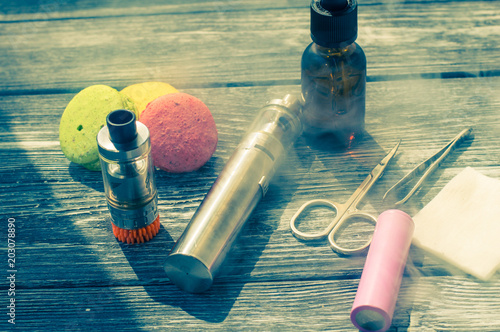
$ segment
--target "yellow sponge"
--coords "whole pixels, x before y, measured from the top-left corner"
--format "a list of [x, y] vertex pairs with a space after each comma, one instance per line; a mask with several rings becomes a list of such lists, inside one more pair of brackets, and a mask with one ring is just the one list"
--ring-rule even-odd
[[120, 91], [132, 100], [135, 104], [140, 118], [141, 113], [145, 110], [148, 104], [157, 98], [164, 95], [179, 92], [174, 87], [169, 84], [161, 82], [145, 82], [131, 85], [127, 87]]

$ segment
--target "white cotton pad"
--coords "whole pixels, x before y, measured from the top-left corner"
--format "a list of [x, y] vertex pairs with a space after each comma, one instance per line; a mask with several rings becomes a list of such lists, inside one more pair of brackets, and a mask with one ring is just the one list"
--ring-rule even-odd
[[447, 184], [432, 201], [413, 217], [415, 224], [413, 244], [428, 251], [447, 262], [480, 279], [485, 280], [489, 279], [500, 266], [500, 181], [486, 176], [469, 167], [467, 167]]

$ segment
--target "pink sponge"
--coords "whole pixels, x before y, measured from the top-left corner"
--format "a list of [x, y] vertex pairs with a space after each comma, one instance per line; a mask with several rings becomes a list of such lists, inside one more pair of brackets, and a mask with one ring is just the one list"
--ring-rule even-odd
[[150, 131], [152, 150], [152, 156], [155, 166], [163, 170], [174, 173], [188, 172], [197, 170], [207, 162], [215, 151], [218, 140], [218, 135], [214, 119], [208, 107], [200, 100], [186, 93], [173, 93], [159, 97], [148, 104], [141, 116], [140, 121], [146, 125]]

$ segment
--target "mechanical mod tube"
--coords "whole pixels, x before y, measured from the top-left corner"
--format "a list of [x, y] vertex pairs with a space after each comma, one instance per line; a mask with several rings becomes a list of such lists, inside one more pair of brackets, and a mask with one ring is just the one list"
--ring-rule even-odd
[[159, 218], [157, 206], [157, 193], [154, 175], [154, 168], [151, 156], [151, 147], [149, 135], [149, 131], [145, 125], [137, 121], [133, 112], [126, 110], [115, 110], [108, 115], [106, 121], [107, 125], [102, 128], [97, 136], [99, 154], [107, 203], [111, 215], [114, 234], [120, 241], [130, 243], [141, 243], [149, 240], [156, 235], [159, 229]]
[[386, 331], [390, 327], [407, 258], [412, 239], [414, 228], [414, 223], [410, 216], [399, 210], [388, 210], [379, 215], [373, 237], [364, 267], [350, 316], [354, 325], [362, 331], [375, 331], [379, 332]]
[[235, 239], [253, 210], [267, 191], [269, 183], [285, 155], [286, 151], [301, 133], [301, 106], [298, 100], [289, 94], [281, 100], [274, 100], [261, 109], [249, 130], [232, 155], [205, 198], [193, 216], [187, 227], [171, 251], [165, 262], [165, 270], [171, 281], [184, 291], [196, 293], [205, 291], [211, 286], [215, 275]]

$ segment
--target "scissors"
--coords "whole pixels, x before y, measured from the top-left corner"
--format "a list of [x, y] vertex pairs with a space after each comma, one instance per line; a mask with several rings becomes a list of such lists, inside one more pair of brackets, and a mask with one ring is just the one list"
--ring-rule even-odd
[[[365, 179], [349, 199], [343, 205], [329, 200], [321, 199], [310, 200], [301, 206], [293, 216], [290, 221], [290, 227], [294, 236], [303, 240], [317, 240], [327, 237], [331, 248], [339, 254], [350, 255], [363, 252], [371, 243], [371, 238], [360, 247], [351, 249], [341, 247], [335, 240], [335, 235], [341, 227], [343, 225], [347, 226], [357, 219], [365, 220], [373, 224], [377, 221], [376, 217], [370, 214], [357, 210], [356, 207], [373, 185], [383, 174], [386, 167], [395, 154], [400, 144], [400, 140], [391, 150], [376, 166]], [[304, 212], [311, 210], [316, 207], [327, 208], [336, 212], [334, 219], [323, 231], [316, 233], [307, 233], [298, 230], [297, 225], [297, 221]]]

